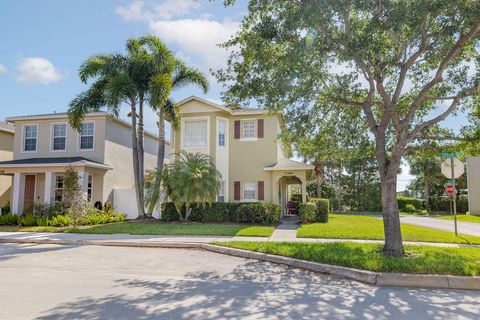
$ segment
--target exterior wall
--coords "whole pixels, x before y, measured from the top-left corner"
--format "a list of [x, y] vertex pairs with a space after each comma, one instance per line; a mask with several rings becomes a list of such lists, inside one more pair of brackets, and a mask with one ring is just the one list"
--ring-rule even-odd
[[[15, 122], [14, 156], [14, 159], [39, 158], [62, 157], [70, 157], [79, 156], [102, 163], [104, 162], [105, 147], [104, 143], [105, 137], [105, 127], [106, 121], [105, 117], [86, 117], [85, 122], [91, 121], [95, 123], [94, 150], [79, 150], [79, 133], [68, 125], [68, 118], [52, 119], [35, 119]], [[66, 147], [65, 151], [51, 151], [52, 131], [52, 123], [67, 123]], [[37, 150], [33, 152], [23, 152], [24, 134], [24, 125], [31, 125], [38, 124], [37, 133]]]
[[476, 156], [478, 157], [473, 157], [467, 158], [467, 171], [468, 195], [469, 209], [469, 213], [473, 215], [480, 215], [480, 156]]
[[[6, 132], [4, 131], [0, 131], [0, 161], [5, 161], [13, 159], [13, 153], [14, 137], [13, 133]], [[0, 207], [4, 206], [11, 201], [12, 180], [11, 176], [0, 175]]]
[[[102, 197], [103, 201], [114, 202], [114, 189], [133, 189], [134, 185], [133, 164], [131, 133], [131, 128], [113, 120], [106, 121], [105, 142], [105, 163], [112, 167], [112, 170], [107, 171], [104, 176]], [[157, 162], [158, 140], [149, 135], [145, 135], [144, 143], [145, 155], [145, 170], [155, 169]], [[166, 150], [166, 156], [170, 153], [169, 147], [167, 143]]]

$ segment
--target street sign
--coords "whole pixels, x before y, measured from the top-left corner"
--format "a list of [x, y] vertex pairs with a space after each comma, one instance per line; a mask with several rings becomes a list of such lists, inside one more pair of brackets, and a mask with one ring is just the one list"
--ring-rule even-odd
[[452, 185], [447, 185], [445, 189], [446, 192], [450, 194], [453, 194], [454, 192], [454, 186]]
[[456, 157], [456, 154], [453, 152], [441, 152], [440, 154], [441, 158], [445, 159], [448, 158]]
[[452, 185], [453, 187], [453, 181], [452, 180], [448, 180], [444, 183], [444, 187], [446, 187]]
[[[443, 175], [449, 179], [456, 179], [460, 177], [464, 174], [464, 166], [463, 162], [456, 158], [453, 158], [453, 171], [452, 168], [452, 162], [451, 157], [450, 159], [446, 159], [442, 162], [441, 167], [441, 171]], [[452, 170], [454, 175], [452, 178]]]

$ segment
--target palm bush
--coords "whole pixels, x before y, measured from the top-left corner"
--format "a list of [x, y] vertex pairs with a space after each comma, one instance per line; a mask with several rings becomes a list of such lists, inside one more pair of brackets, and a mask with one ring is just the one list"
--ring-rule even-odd
[[212, 158], [204, 154], [198, 153], [189, 153], [182, 151], [176, 155], [178, 159], [173, 163], [166, 166], [163, 171], [162, 177], [166, 194], [174, 204], [181, 220], [184, 221], [189, 219], [192, 209], [194, 203], [200, 204], [204, 206], [215, 201], [221, 181], [221, 174], [216, 168]]

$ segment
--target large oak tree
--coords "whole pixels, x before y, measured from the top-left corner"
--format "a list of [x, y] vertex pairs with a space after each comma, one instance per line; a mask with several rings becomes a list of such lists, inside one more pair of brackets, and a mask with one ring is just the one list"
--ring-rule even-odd
[[250, 0], [248, 14], [242, 23], [241, 29], [225, 46], [231, 50], [227, 69], [218, 72], [218, 78], [227, 85], [225, 97], [236, 102], [255, 100], [270, 110], [308, 110], [320, 104], [327, 108], [351, 108], [360, 110], [359, 116], [368, 126], [375, 143], [375, 150], [381, 182], [381, 192], [385, 237], [384, 254], [397, 256], [404, 254], [396, 195], [397, 174], [403, 157], [411, 146], [421, 139], [444, 138], [432, 135], [431, 129], [451, 114], [472, 106], [479, 84], [479, 62], [480, 2], [474, 0]]

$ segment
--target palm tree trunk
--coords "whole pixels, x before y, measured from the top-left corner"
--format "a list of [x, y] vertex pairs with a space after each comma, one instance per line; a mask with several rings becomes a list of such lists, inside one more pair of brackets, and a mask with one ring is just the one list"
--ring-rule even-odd
[[134, 185], [136, 197], [137, 209], [137, 218], [142, 218], [144, 213], [143, 210], [143, 202], [141, 199], [141, 195], [139, 192], [140, 187], [139, 178], [139, 167], [138, 150], [137, 129], [136, 109], [135, 102], [131, 101], [131, 115], [132, 129], [131, 133], [132, 143], [133, 172], [134, 172]]
[[138, 155], [138, 168], [139, 174], [138, 178], [139, 186], [139, 195], [142, 206], [141, 213], [143, 217], [145, 215], [144, 204], [144, 116], [143, 109], [144, 100], [142, 95], [139, 102], [139, 113], [138, 126], [137, 139], [138, 147], [137, 151]]
[[157, 161], [157, 174], [155, 177], [154, 187], [153, 191], [152, 200], [148, 208], [148, 214], [152, 215], [154, 209], [158, 202], [159, 198], [161, 184], [161, 180], [164, 163], [165, 155], [165, 125], [163, 112], [160, 110], [158, 113], [159, 140], [158, 148]]

